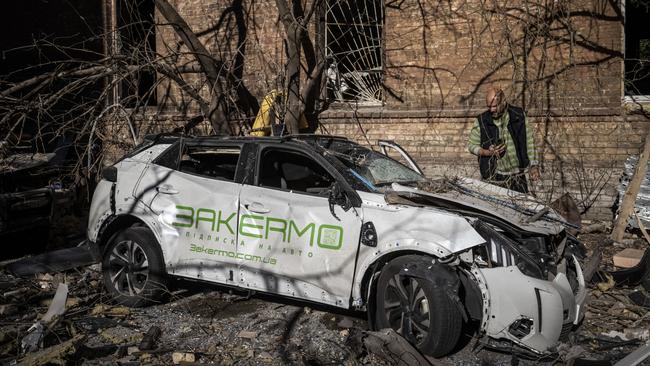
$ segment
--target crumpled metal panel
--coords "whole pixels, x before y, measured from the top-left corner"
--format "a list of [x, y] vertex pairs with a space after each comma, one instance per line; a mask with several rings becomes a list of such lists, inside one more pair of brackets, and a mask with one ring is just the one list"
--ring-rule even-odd
[[[645, 176], [641, 183], [640, 189], [635, 202], [635, 210], [641, 221], [646, 228], [650, 228], [650, 161]], [[639, 159], [638, 155], [632, 155], [627, 158], [624, 166], [624, 170], [617, 189], [619, 194], [617, 202], [617, 207], [620, 209], [623, 197], [632, 178]], [[634, 228], [638, 227], [636, 220], [632, 215], [628, 220], [628, 224]]]

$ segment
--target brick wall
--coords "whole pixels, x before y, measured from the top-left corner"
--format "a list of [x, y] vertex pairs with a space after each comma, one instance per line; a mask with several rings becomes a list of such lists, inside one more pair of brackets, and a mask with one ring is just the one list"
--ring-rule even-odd
[[[320, 116], [324, 132], [346, 136], [365, 144], [375, 144], [379, 138], [396, 140], [414, 155], [429, 176], [456, 175], [478, 176], [476, 158], [467, 152], [465, 143], [474, 117], [484, 108], [484, 91], [492, 81], [503, 87], [512, 103], [526, 107], [530, 122], [535, 127], [537, 147], [542, 154], [543, 179], [535, 188], [540, 198], [551, 199], [568, 190], [586, 208], [588, 218], [609, 218], [616, 194], [615, 190], [625, 157], [639, 152], [649, 124], [647, 118], [626, 114], [622, 104], [622, 22], [611, 2], [597, 0], [519, 1], [451, 1], [421, 0], [422, 8], [413, 0], [386, 9], [384, 35], [386, 96], [383, 105], [367, 108], [350, 105], [333, 105]], [[224, 12], [232, 3], [228, 1], [172, 0], [174, 5], [217, 58], [231, 64], [240, 50], [245, 51], [243, 82], [258, 99], [277, 85], [276, 76], [282, 72], [285, 56], [282, 46], [284, 31], [277, 14], [274, 0], [243, 0], [242, 11], [247, 29], [244, 47], [239, 43], [236, 12]], [[164, 53], [164, 47], [176, 47], [177, 38], [170, 28], [162, 26], [158, 32], [158, 52]], [[184, 95], [173, 84], [167, 100], [170, 106], [191, 112], [196, 106], [183, 106]], [[202, 81], [197, 75], [192, 81], [199, 86]], [[315, 27], [311, 26], [310, 31], [313, 39]], [[168, 86], [163, 82], [161, 92]]]
[[[510, 99], [528, 109], [537, 109], [562, 115], [580, 113], [587, 109], [606, 110], [611, 114], [619, 114], [622, 86], [621, 38], [622, 24], [611, 4], [597, 0], [561, 1], [456, 1], [441, 3], [435, 0], [421, 0], [422, 8], [414, 1], [403, 2], [399, 7], [386, 7], [384, 28], [385, 84], [390, 92], [386, 93], [384, 108], [405, 110], [471, 110], [484, 106], [483, 92], [489, 83], [496, 82], [505, 89]], [[274, 0], [243, 0], [241, 8], [233, 9], [230, 1], [172, 0], [172, 3], [216, 58], [232, 66], [240, 52], [244, 58], [243, 81], [259, 99], [277, 84], [276, 77], [282, 73], [285, 57], [282, 42], [285, 30], [279, 20]], [[160, 25], [157, 34], [157, 51], [164, 55], [177, 48], [180, 44], [171, 27]], [[172, 94], [177, 104], [182, 93], [172, 84]], [[191, 55], [185, 55], [177, 63], [182, 64], [192, 60]], [[310, 27], [310, 36], [316, 40], [315, 27]], [[165, 96], [167, 84], [163, 83], [160, 94]], [[194, 76], [194, 85], [201, 85], [200, 77]], [[157, 14], [158, 23], [165, 23]], [[320, 21], [321, 17], [315, 16], [314, 22]]]
[[474, 1], [442, 3], [435, 1], [426, 1], [422, 11], [416, 1], [406, 1], [400, 9], [386, 8], [386, 84], [402, 102], [393, 97], [386, 97], [387, 107], [403, 109], [463, 109], [481, 107], [484, 103], [483, 91], [489, 82], [498, 82], [512, 99], [527, 109], [555, 110], [562, 114], [575, 110], [611, 108], [620, 108], [621, 88], [621, 37], [622, 23], [616, 16], [616, 9], [599, 1], [584, 0], [574, 1]]
[[[532, 186], [539, 198], [549, 202], [555, 199], [565, 192], [569, 192], [579, 203], [580, 209], [587, 209], [586, 218], [610, 219], [612, 215], [611, 209], [617, 197], [616, 187], [622, 172], [624, 160], [631, 154], [638, 154], [644, 138], [650, 129], [647, 118], [640, 116], [582, 116], [546, 118], [532, 115], [528, 118], [535, 131], [536, 144], [542, 158], [542, 180]], [[361, 111], [354, 112], [330, 112], [328, 118], [321, 121], [326, 132], [349, 137], [364, 145], [376, 146], [377, 139], [391, 139], [403, 146], [418, 162], [428, 177], [459, 176], [479, 177], [476, 157], [467, 152], [466, 143], [474, 118], [451, 113], [445, 115], [429, 116], [406, 111], [396, 113]], [[408, 112], [412, 116], [402, 116]]]

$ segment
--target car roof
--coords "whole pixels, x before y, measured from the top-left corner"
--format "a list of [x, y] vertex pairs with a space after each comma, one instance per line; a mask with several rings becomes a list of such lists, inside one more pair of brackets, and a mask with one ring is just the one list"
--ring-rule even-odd
[[319, 142], [336, 140], [342, 142], [356, 143], [344, 137], [340, 136], [316, 134], [301, 134], [281, 136], [193, 136], [163, 133], [162, 134], [150, 135], [145, 136], [145, 140], [158, 144], [163, 143], [172, 143], [182, 138], [183, 140], [201, 143], [223, 141], [233, 141], [261, 143], [281, 143], [297, 141], [305, 142], [311, 145], [315, 145]]

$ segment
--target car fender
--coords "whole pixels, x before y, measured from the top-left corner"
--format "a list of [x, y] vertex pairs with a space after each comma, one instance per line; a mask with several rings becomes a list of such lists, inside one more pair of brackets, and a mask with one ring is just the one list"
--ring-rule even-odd
[[471, 247], [484, 243], [485, 239], [479, 235], [466, 218], [460, 215], [431, 207], [418, 207], [403, 205], [387, 204], [383, 195], [360, 192], [360, 196], [363, 200], [363, 223], [372, 222], [376, 230], [376, 234], [379, 244], [376, 249], [383, 251], [395, 246], [411, 245], [432, 247], [421, 251], [433, 250], [436, 257], [443, 257], [454, 253], [461, 252]]
[[366, 295], [363, 292], [364, 281], [371, 280], [376, 264], [386, 262], [399, 256], [411, 254], [418, 254], [435, 258], [442, 258], [452, 254], [442, 246], [434, 242], [411, 239], [404, 239], [387, 242], [379, 243], [376, 248], [362, 247], [359, 249], [363, 252], [367, 252], [367, 249], [372, 249], [372, 252], [360, 259], [356, 271], [352, 294], [355, 306], [361, 306], [365, 300]]
[[[128, 201], [124, 204], [116, 206], [116, 212], [114, 213], [109, 209], [104, 211], [96, 220], [95, 224], [91, 230], [89, 225], [89, 232], [92, 231], [93, 235], [89, 235], [89, 241], [97, 243], [109, 240], [105, 235], [112, 235], [106, 233], [106, 229], [115, 223], [127, 227], [137, 223], [145, 226], [152, 232], [155, 238], [163, 256], [163, 260], [167, 263], [170, 256], [169, 250], [166, 250], [165, 246], [161, 245], [163, 236], [164, 227], [164, 222], [147, 207], [140, 202]], [[119, 219], [123, 223], [116, 223]], [[105, 248], [98, 248], [102, 250]]]
[[[483, 301], [483, 318], [481, 322], [481, 330], [494, 339], [506, 339], [539, 353], [545, 353], [551, 350], [557, 345], [562, 334], [580, 319], [580, 310], [583, 306], [584, 298], [574, 298], [570, 285], [565, 274], [560, 273], [552, 280], [543, 280], [524, 275], [516, 266], [487, 268], [479, 268], [474, 266], [471, 272], [482, 293]], [[518, 336], [510, 330], [519, 319], [529, 319], [532, 325], [526, 334]], [[585, 285], [581, 284], [580, 291], [584, 289]]]
[[485, 242], [484, 238], [479, 235], [465, 218], [459, 215], [428, 207], [416, 207], [401, 205], [388, 205], [384, 199], [383, 195], [364, 192], [359, 192], [363, 202], [363, 212], [364, 222], [372, 222], [375, 229], [378, 241], [377, 246], [371, 247], [363, 244], [359, 245], [359, 253], [353, 286], [353, 304], [360, 306], [364, 301], [363, 287], [375, 263], [386, 258], [392, 259], [401, 252], [405, 254], [419, 253], [437, 258], [444, 258]]
[[[397, 251], [386, 252], [369, 265], [364, 272], [364, 276], [360, 277], [355, 277], [360, 280], [355, 283], [355, 291], [361, 294], [353, 304], [356, 308], [362, 309], [365, 305], [369, 318], [369, 324], [375, 324], [375, 315], [376, 305], [372, 300], [376, 290], [376, 285], [378, 276], [381, 272], [379, 266], [397, 258], [405, 256], [415, 256], [414, 260], [402, 269], [400, 274], [407, 275], [418, 278], [429, 280], [437, 286], [441, 286], [457, 307], [464, 320], [467, 321], [467, 313], [459, 296], [460, 279], [456, 272], [449, 266], [441, 262], [435, 257], [433, 253], [420, 252], [401, 249]], [[363, 302], [361, 299], [363, 295]]]
[[87, 230], [87, 238], [92, 242], [98, 242], [100, 231], [109, 217], [114, 214], [110, 202], [111, 201], [112, 189], [113, 184], [105, 180], [101, 180], [97, 185], [94, 191], [89, 212], [89, 216]]

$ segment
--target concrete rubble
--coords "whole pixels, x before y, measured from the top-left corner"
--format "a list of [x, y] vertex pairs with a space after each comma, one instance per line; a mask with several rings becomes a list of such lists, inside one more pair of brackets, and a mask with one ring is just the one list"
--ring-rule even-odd
[[[292, 302], [263, 295], [242, 293], [197, 283], [176, 282], [167, 302], [144, 308], [129, 308], [111, 303], [101, 284], [101, 269], [99, 265], [82, 266], [57, 273], [33, 274], [17, 277], [4, 265], [0, 270], [0, 308], [3, 312], [0, 328], [0, 363], [9, 365], [24, 362], [30, 364], [129, 365], [171, 364], [278, 365], [346, 364], [351, 365], [431, 364], [436, 365], [508, 365], [514, 362], [524, 365], [573, 363], [583, 359], [600, 360], [612, 365], [638, 349], [650, 345], [650, 304], [635, 304], [632, 294], [648, 295], [640, 277], [629, 283], [622, 282], [621, 277], [634, 272], [634, 268], [622, 270], [613, 267], [612, 257], [624, 247], [618, 243], [606, 244], [606, 233], [597, 231], [579, 236], [592, 254], [597, 248], [602, 254], [600, 266], [590, 285], [590, 300], [584, 321], [558, 349], [554, 359], [531, 360], [478, 347], [475, 338], [466, 335], [460, 348], [449, 356], [441, 359], [425, 358], [394, 332], [381, 331], [373, 332], [368, 329], [365, 314], [342, 312], [323, 307], [314, 308], [299, 306]], [[627, 235], [635, 247], [641, 251], [649, 246], [643, 238]]]

